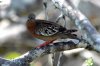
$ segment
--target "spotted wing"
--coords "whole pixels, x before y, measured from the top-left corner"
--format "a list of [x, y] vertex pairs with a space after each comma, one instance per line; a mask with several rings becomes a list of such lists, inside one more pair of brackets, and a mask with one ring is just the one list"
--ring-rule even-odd
[[37, 34], [45, 36], [51, 36], [59, 32], [60, 25], [57, 24], [49, 21], [41, 20], [37, 20], [36, 23], [37, 23], [37, 27], [35, 31]]

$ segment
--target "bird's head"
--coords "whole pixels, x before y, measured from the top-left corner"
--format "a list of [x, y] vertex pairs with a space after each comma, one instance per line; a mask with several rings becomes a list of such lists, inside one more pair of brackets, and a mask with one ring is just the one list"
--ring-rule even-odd
[[26, 23], [27, 28], [29, 32], [33, 33], [35, 31], [33, 31], [35, 27], [35, 14], [31, 13], [30, 15], [29, 13], [28, 19]]
[[29, 14], [28, 18], [31, 19], [35, 19], [36, 15], [35, 17], [35, 14], [31, 13], [32, 14]]

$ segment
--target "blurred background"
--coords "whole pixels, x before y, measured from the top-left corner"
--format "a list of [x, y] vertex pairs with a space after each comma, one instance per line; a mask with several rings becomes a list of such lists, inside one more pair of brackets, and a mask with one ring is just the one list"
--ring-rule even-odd
[[[26, 28], [26, 24], [27, 18], [30, 13], [34, 13], [36, 15], [36, 19], [41, 19], [45, 20], [45, 14], [43, 4], [43, 0], [0, 0], [0, 57], [3, 57], [8, 59], [12, 59], [19, 56], [24, 53], [28, 51], [32, 48], [38, 45], [43, 43], [44, 41], [37, 39], [31, 36], [29, 32], [28, 32]], [[62, 60], [61, 65], [62, 66], [82, 66], [82, 63], [88, 58], [92, 57], [94, 62], [95, 62], [95, 66], [100, 66], [100, 54], [94, 51], [90, 51], [83, 49], [79, 49], [81, 48], [70, 51], [64, 51], [64, 56], [60, 59]], [[88, 17], [91, 22], [97, 30], [99, 33], [100, 29], [100, 1], [98, 0], [71, 0], [73, 3], [84, 15]], [[61, 12], [57, 9], [55, 7], [51, 1], [49, 0], [47, 4], [48, 4], [47, 10], [49, 19], [47, 20], [53, 21], [55, 22], [57, 17], [59, 16]], [[38, 59], [30, 64], [32, 65], [30, 66], [52, 66], [51, 63], [51, 55], [49, 55]], [[76, 28], [72, 22], [71, 22], [69, 18], [66, 17], [67, 23], [67, 28]], [[62, 19], [61, 19], [59, 23], [59, 24], [64, 25], [64, 23]], [[79, 31], [78, 34], [80, 34]]]

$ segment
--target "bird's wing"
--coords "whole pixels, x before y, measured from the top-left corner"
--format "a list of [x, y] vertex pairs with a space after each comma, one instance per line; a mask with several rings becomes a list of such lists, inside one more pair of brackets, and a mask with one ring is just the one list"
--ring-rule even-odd
[[36, 26], [37, 26], [35, 31], [36, 33], [37, 34], [45, 36], [51, 36], [59, 32], [59, 29], [61, 26], [55, 23], [49, 21], [41, 20], [36, 20], [36, 24], [37, 22]]

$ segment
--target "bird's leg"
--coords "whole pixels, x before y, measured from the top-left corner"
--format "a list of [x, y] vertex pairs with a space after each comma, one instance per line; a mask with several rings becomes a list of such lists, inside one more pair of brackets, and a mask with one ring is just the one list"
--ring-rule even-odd
[[[35, 48], [40, 48], [45, 46], [53, 42], [54, 41], [56, 40], [51, 40], [53, 41], [47, 41], [40, 45]], [[51, 54], [53, 55], [52, 58], [52, 62], [53, 64], [52, 65], [54, 66], [54, 59], [55, 53]]]
[[43, 3], [44, 8], [45, 12], [45, 19], [48, 20], [48, 16], [47, 7], [47, 0], [44, 0]]
[[54, 43], [52, 42], [56, 40], [50, 40], [52, 41], [47, 41], [40, 45], [35, 48], [38, 48], [43, 47], [50, 44], [50, 43]]

